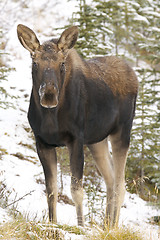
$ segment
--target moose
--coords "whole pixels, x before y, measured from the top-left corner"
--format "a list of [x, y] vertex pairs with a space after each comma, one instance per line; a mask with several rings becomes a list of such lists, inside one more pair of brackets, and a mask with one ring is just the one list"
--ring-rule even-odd
[[[56, 148], [65, 146], [69, 149], [71, 178], [71, 193], [76, 209], [78, 225], [84, 226], [83, 207], [82, 208], [83, 194], [83, 185], [82, 180], [83, 176], [84, 156], [84, 145], [88, 147], [92, 154], [98, 169], [105, 181], [107, 194], [106, 201], [106, 206], [105, 223], [110, 227], [114, 227], [118, 225], [120, 209], [124, 199], [125, 189], [125, 170], [126, 160], [130, 142], [130, 136], [135, 110], [138, 85], [137, 77], [131, 67], [125, 61], [114, 56], [96, 57], [89, 60], [85, 60], [79, 55], [74, 47], [78, 37], [78, 26], [72, 26], [62, 32], [61, 36], [57, 39], [52, 39], [41, 44], [36, 35], [31, 29], [19, 23], [17, 27], [18, 38], [23, 47], [29, 51], [32, 59], [32, 77], [33, 83], [28, 114], [28, 120], [35, 136], [37, 152], [44, 171], [50, 221], [56, 223], [57, 219], [56, 207], [58, 194], [57, 187], [57, 161]], [[111, 144], [111, 150], [108, 145], [108, 139]]]

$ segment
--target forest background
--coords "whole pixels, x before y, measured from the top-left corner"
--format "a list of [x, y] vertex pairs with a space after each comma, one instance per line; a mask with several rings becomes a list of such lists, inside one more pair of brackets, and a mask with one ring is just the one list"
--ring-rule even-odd
[[85, 0], [79, 0], [77, 3], [77, 11], [73, 13], [70, 23], [79, 26], [79, 40], [76, 46], [79, 52], [83, 57], [88, 58], [98, 55], [115, 55], [125, 59], [135, 69], [139, 82], [139, 92], [137, 102], [136, 114], [132, 133], [130, 150], [127, 163], [126, 176], [128, 188], [132, 191], [139, 191], [142, 197], [146, 199], [153, 192], [153, 188], [157, 190], [160, 186], [160, 2], [156, 0], [123, 0], [119, 1], [115, 0], [110, 1], [94, 0], [88, 5]]

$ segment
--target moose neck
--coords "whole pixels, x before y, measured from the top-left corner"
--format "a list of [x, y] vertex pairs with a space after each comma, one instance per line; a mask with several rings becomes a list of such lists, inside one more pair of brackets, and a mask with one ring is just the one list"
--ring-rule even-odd
[[[74, 93], [72, 89], [71, 95], [75, 94], [77, 88], [78, 89], [80, 86], [81, 82], [79, 76], [80, 71], [84, 76], [83, 71], [84, 73], [86, 68], [85, 64], [85, 60], [82, 59], [79, 55], [75, 49], [71, 49], [68, 54], [65, 65], [66, 65], [66, 70], [64, 82], [60, 92], [58, 108], [59, 108], [64, 104], [65, 100], [65, 94], [67, 94], [67, 88], [69, 92], [70, 85], [72, 88], [76, 88], [75, 91]], [[67, 99], [69, 99], [70, 96], [67, 95]], [[82, 78], [81, 79], [82, 81]]]
[[75, 69], [80, 69], [84, 70], [83, 69], [85, 70], [86, 68], [85, 64], [85, 60], [82, 58], [80, 56], [75, 49], [71, 49], [69, 52], [67, 59], [68, 58], [69, 58], [69, 62], [71, 62], [72, 68]]

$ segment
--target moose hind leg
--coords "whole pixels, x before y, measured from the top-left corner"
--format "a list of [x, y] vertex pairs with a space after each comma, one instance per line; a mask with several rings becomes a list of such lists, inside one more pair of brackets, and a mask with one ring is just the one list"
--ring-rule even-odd
[[100, 142], [95, 144], [89, 145], [88, 146], [91, 152], [96, 163], [96, 165], [98, 169], [102, 175], [105, 181], [106, 186], [107, 190], [107, 199], [106, 212], [106, 216], [105, 225], [106, 223], [108, 227], [112, 227], [113, 223], [113, 216], [114, 204], [113, 200], [114, 194], [114, 179], [112, 159], [109, 152], [108, 145], [108, 141], [109, 140], [105, 139], [104, 140]]
[[46, 187], [48, 204], [49, 212], [49, 220], [52, 222], [56, 223], [57, 221], [57, 215], [56, 211], [57, 199], [58, 194], [57, 193], [57, 160], [55, 148], [49, 146], [43, 143], [40, 139], [36, 139], [37, 152], [39, 156], [44, 172], [45, 178]]
[[119, 218], [120, 212], [121, 207], [123, 203], [125, 194], [125, 168], [128, 151], [129, 146], [129, 142], [125, 142], [122, 137], [123, 135], [121, 131], [117, 132], [119, 133], [110, 136], [111, 143], [112, 147], [112, 155], [114, 166], [115, 183], [114, 188], [114, 214], [113, 223], [116, 228], [118, 225]]

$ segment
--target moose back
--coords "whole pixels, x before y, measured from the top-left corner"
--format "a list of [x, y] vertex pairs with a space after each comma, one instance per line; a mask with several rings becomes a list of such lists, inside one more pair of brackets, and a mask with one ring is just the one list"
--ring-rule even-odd
[[[91, 152], [95, 161], [96, 165], [104, 179], [107, 191], [105, 223], [110, 227], [117, 226], [121, 207], [123, 202], [125, 191], [125, 166], [130, 140], [130, 135], [135, 109], [136, 99], [138, 88], [138, 84], [136, 76], [133, 70], [128, 66], [126, 62], [116, 57], [111, 56], [94, 58], [87, 61], [81, 58], [73, 47], [77, 41], [78, 33], [78, 28], [74, 26], [67, 29], [62, 33], [59, 39], [53, 39], [42, 44], [41, 45], [36, 35], [32, 30], [25, 26], [20, 24], [17, 28], [19, 42], [30, 52], [32, 60], [32, 74], [33, 84], [28, 115], [29, 122], [35, 136], [37, 151], [44, 171], [49, 211], [49, 219], [53, 222], [57, 222], [56, 206], [57, 200], [57, 166], [56, 147], [67, 146], [70, 156], [71, 186], [72, 197], [76, 207], [78, 225], [84, 225], [83, 210], [82, 204], [83, 198], [83, 192], [82, 183], [84, 159], [83, 145], [87, 145]], [[110, 140], [112, 148], [112, 155], [108, 149], [108, 139]]]

